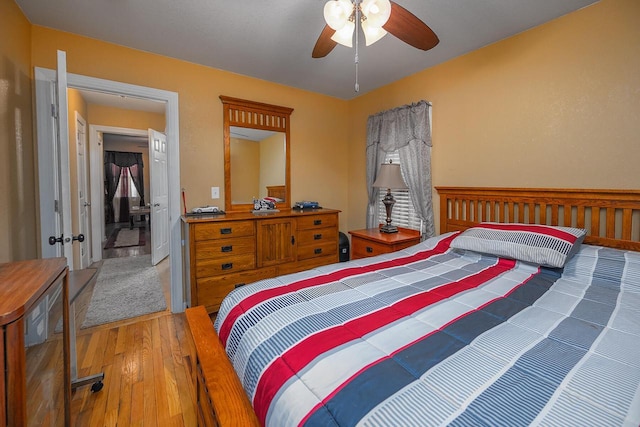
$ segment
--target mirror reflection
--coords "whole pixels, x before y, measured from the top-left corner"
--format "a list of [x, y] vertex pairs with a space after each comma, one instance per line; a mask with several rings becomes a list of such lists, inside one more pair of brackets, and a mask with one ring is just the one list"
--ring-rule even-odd
[[281, 202], [285, 202], [286, 146], [285, 133], [232, 126], [230, 126], [230, 160], [231, 164], [232, 204], [252, 204], [254, 198], [274, 197]]

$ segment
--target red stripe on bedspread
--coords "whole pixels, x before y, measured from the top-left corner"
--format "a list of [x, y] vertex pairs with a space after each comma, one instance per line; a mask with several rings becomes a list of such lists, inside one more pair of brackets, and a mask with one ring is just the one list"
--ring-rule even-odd
[[363, 336], [390, 323], [414, 313], [430, 305], [446, 299], [457, 294], [479, 286], [511, 269], [516, 265], [516, 261], [499, 258], [497, 264], [463, 279], [417, 294], [377, 311], [307, 337], [296, 345], [288, 350], [264, 371], [259, 380], [253, 400], [253, 405], [259, 420], [264, 424], [266, 420], [268, 409], [274, 397], [280, 388], [292, 377], [320, 354]]
[[240, 316], [255, 306], [265, 301], [275, 297], [309, 287], [321, 285], [337, 281], [350, 276], [362, 274], [369, 272], [393, 267], [419, 261], [438, 254], [446, 252], [449, 248], [451, 241], [460, 233], [455, 233], [440, 241], [433, 249], [414, 254], [410, 256], [381, 262], [365, 266], [346, 268], [325, 275], [321, 275], [305, 279], [278, 287], [266, 289], [251, 295], [244, 299], [232, 309], [225, 318], [219, 330], [219, 337], [222, 343], [225, 347], [233, 325]]
[[539, 233], [543, 232], [545, 234], [574, 244], [578, 237], [555, 227], [550, 227], [543, 225], [538, 225], [503, 223], [498, 224], [482, 223], [474, 227], [479, 228], [493, 229], [503, 231], [522, 231], [526, 232]]

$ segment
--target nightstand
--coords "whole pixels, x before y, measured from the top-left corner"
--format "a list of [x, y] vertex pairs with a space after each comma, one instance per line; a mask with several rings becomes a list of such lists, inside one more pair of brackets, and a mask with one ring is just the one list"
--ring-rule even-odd
[[353, 259], [363, 258], [392, 252], [412, 246], [420, 242], [420, 235], [419, 231], [399, 227], [398, 233], [383, 233], [377, 228], [350, 231], [352, 248], [351, 257]]

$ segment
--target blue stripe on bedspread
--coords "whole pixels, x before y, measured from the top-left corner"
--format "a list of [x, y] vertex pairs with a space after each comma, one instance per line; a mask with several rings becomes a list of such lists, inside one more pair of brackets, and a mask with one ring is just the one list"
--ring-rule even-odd
[[[506, 298], [498, 299], [477, 311], [473, 311], [441, 330], [415, 343], [396, 354], [393, 358], [384, 360], [361, 373], [341, 390], [329, 401], [325, 403], [327, 410], [315, 411], [305, 424], [311, 426], [337, 425], [346, 426], [354, 425], [373, 408], [402, 388], [418, 379], [429, 369], [467, 345], [480, 335], [528, 307], [544, 294], [559, 276], [557, 272], [549, 269], [542, 269], [539, 273], [519, 287]], [[352, 405], [355, 400], [358, 404]]]
[[[582, 358], [597, 339], [610, 318], [616, 306], [613, 294], [603, 296], [593, 282], [586, 291], [584, 297], [573, 310], [572, 315], [579, 314], [583, 320], [570, 317], [565, 319], [544, 339], [523, 355], [515, 364], [468, 406], [460, 416], [451, 422], [451, 426], [508, 425], [527, 425], [531, 424], [567, 375]], [[604, 257], [599, 258], [596, 265], [596, 271], [609, 270], [608, 285], [619, 291], [621, 278], [625, 260], [622, 252], [603, 249]], [[600, 306], [595, 309], [594, 305]]]
[[[465, 252], [454, 252], [441, 245], [422, 260], [414, 255], [436, 247], [437, 239], [413, 250], [359, 261], [281, 277], [237, 290], [223, 305], [215, 324], [227, 323], [226, 351], [264, 423], [275, 426], [306, 425], [416, 426], [439, 425], [640, 425], [640, 254], [585, 245], [564, 269], [539, 269], [525, 263], [498, 266], [496, 258]], [[268, 298], [256, 299], [251, 287], [268, 292]], [[466, 288], [455, 285], [470, 280], [479, 283]], [[401, 266], [400, 258], [412, 259]], [[310, 287], [298, 286], [309, 279]]]

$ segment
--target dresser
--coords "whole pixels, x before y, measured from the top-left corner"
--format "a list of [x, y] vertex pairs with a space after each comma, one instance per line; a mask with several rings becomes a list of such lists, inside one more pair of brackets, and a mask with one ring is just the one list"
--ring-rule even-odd
[[397, 233], [386, 233], [380, 232], [378, 228], [364, 229], [360, 230], [350, 231], [352, 250], [352, 259], [364, 258], [392, 252], [412, 246], [420, 242], [421, 237], [419, 231], [399, 227]]
[[220, 215], [182, 217], [183, 224], [184, 254], [190, 306], [204, 305], [208, 312], [215, 312], [219, 309], [222, 299], [234, 288], [259, 280], [300, 271], [319, 266], [338, 262], [339, 211], [330, 208], [306, 211], [291, 210], [269, 213], [231, 213]]
[[70, 379], [68, 270], [65, 258], [53, 258], [0, 264], [0, 426], [23, 426], [30, 425], [65, 426], [70, 425]]

